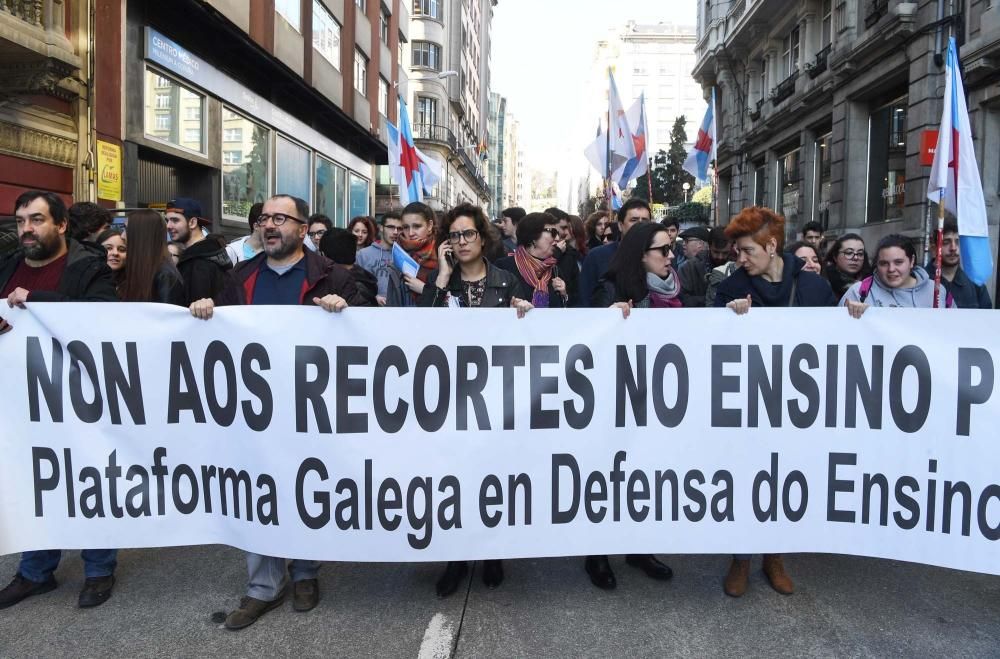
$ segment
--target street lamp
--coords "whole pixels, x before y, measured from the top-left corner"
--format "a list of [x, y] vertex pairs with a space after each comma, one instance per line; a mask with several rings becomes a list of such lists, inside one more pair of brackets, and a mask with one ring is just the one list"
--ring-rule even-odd
[[[459, 72], [454, 70], [442, 71], [431, 76], [427, 76], [408, 78], [409, 82], [418, 81], [436, 81], [443, 85], [445, 84], [439, 82], [448, 78], [459, 76]], [[399, 86], [399, 80], [394, 83], [395, 88]]]
[[682, 186], [684, 193], [684, 202], [687, 203], [688, 199], [688, 193], [691, 187], [690, 183], [686, 182], [684, 182]]

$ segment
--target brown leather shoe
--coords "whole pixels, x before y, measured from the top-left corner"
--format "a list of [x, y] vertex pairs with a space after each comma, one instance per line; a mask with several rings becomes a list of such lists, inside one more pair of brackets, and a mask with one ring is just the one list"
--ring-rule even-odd
[[763, 571], [774, 590], [784, 595], [790, 595], [794, 593], [794, 587], [792, 581], [785, 571], [781, 555], [767, 555], [765, 554], [763, 558]]
[[297, 580], [293, 585], [293, 609], [298, 612], [304, 612], [309, 611], [316, 607], [319, 601], [319, 594], [318, 579]]
[[267, 612], [280, 606], [286, 596], [287, 590], [281, 592], [275, 600], [269, 602], [260, 600], [247, 596], [241, 599], [239, 608], [231, 612], [225, 620], [225, 628], [233, 631], [245, 628], [253, 624]]
[[724, 592], [729, 596], [736, 598], [743, 596], [747, 590], [750, 564], [749, 559], [733, 559], [728, 573], [724, 581]]

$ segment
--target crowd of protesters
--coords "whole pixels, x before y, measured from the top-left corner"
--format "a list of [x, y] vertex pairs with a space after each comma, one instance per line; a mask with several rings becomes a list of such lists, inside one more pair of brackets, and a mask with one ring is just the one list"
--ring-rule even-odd
[[[463, 203], [441, 214], [420, 201], [381, 216], [377, 226], [370, 217], [356, 217], [340, 229], [325, 215], [311, 215], [306, 201], [282, 193], [252, 206], [248, 215], [248, 234], [231, 243], [214, 233], [197, 200], [173, 199], [164, 211], [141, 210], [130, 213], [123, 227], [113, 225], [109, 211], [87, 201], [67, 207], [57, 194], [30, 190], [15, 201], [16, 236], [0, 231], [0, 293], [11, 307], [46, 301], [155, 302], [186, 307], [194, 317], [209, 320], [219, 305], [313, 305], [334, 313], [353, 306], [390, 307], [513, 308], [519, 318], [538, 308], [614, 307], [627, 319], [633, 309], [724, 307], [742, 315], [757, 307], [804, 307], [843, 306], [851, 317], [860, 318], [868, 307], [993, 308], [986, 287], [974, 285], [961, 269], [956, 223], [946, 222], [941, 260], [941, 295], [935, 300], [934, 264], [919, 265], [911, 238], [888, 234], [871, 248], [858, 233], [833, 236], [824, 250], [825, 228], [813, 222], [802, 227], [801, 240], [786, 245], [785, 218], [764, 207], [745, 208], [724, 226], [681, 228], [675, 220], [653, 221], [650, 206], [642, 199], [629, 199], [616, 213], [596, 212], [583, 219], [557, 208], [531, 213], [517, 207], [504, 209], [493, 223], [480, 207]], [[247, 627], [291, 594], [294, 610], [307, 612], [319, 603], [318, 562], [247, 554], [248, 592], [224, 623], [229, 630]], [[13, 581], [0, 592], [0, 609], [54, 589], [60, 551], [25, 551]], [[112, 595], [117, 552], [113, 549], [83, 550], [85, 583], [78, 600], [81, 607], [99, 606]], [[751, 556], [735, 555], [722, 585], [729, 596], [743, 596], [748, 584]], [[588, 556], [583, 565], [595, 587], [612, 590], [617, 583], [607, 556]], [[779, 555], [765, 555], [762, 569], [775, 591], [790, 595], [795, 589]], [[628, 555], [626, 563], [658, 581], [672, 578], [672, 569], [652, 555]], [[436, 585], [439, 597], [454, 594], [468, 570], [466, 562], [450, 562]], [[492, 588], [504, 580], [502, 562], [485, 562], [482, 580]], [[417, 267], [416, 274], [404, 274], [394, 267], [393, 249], [403, 249]], [[0, 335], [12, 327], [0, 318]]]

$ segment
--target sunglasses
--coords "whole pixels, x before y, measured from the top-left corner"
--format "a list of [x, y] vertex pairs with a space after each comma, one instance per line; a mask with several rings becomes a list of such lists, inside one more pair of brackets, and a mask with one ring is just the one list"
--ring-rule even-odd
[[648, 248], [646, 251], [648, 252], [653, 251], [658, 251], [663, 257], [667, 257], [668, 255], [672, 253], [671, 246], [668, 244], [666, 244], [661, 246]]

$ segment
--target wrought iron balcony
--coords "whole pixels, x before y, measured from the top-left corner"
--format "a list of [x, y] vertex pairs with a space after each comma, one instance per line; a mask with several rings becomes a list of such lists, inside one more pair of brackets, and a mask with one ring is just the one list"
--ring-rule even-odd
[[428, 124], [413, 124], [412, 131], [414, 140], [424, 140], [438, 143], [447, 146], [454, 151], [457, 147], [457, 143], [455, 135], [450, 129], [445, 126]]
[[828, 45], [818, 52], [813, 62], [807, 63], [805, 67], [810, 79], [814, 79], [828, 69], [828, 60], [832, 45]]
[[0, 98], [19, 95], [47, 94], [67, 99], [75, 98], [75, 90], [60, 87], [61, 83], [79, 68], [80, 62], [73, 45], [65, 35], [65, 0], [0, 0]]
[[777, 107], [780, 103], [790, 97], [795, 91], [795, 86], [799, 73], [795, 71], [772, 90], [770, 95], [770, 99], [773, 107]]

